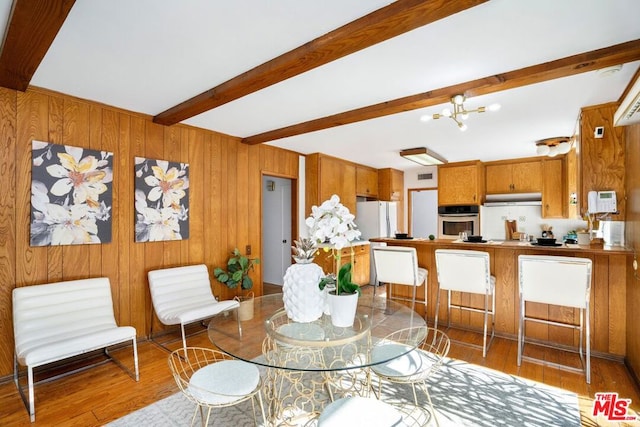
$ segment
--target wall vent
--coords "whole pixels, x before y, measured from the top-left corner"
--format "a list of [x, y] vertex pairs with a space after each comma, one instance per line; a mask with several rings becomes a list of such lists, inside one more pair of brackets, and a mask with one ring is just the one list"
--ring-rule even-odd
[[417, 177], [418, 180], [432, 180], [433, 178], [433, 172], [429, 173], [418, 174]]

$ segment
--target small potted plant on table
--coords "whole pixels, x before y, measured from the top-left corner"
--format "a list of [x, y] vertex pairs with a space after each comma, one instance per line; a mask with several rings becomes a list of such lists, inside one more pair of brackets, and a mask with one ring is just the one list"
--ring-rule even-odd
[[352, 262], [341, 266], [341, 250], [361, 235], [354, 221], [355, 217], [341, 202], [337, 194], [328, 199], [319, 206], [313, 206], [311, 216], [306, 219], [306, 223], [309, 228], [310, 237], [320, 243], [327, 241], [332, 244], [332, 253], [336, 263], [337, 276], [327, 276], [319, 282], [320, 289], [324, 289], [326, 285], [335, 284], [335, 290], [328, 291], [329, 309], [333, 326], [346, 327], [352, 326], [357, 306], [357, 300], [360, 294], [360, 287], [351, 281]]
[[240, 302], [240, 307], [238, 310], [238, 315], [241, 321], [250, 320], [253, 316], [253, 292], [246, 292], [251, 290], [253, 286], [253, 281], [249, 276], [249, 272], [254, 269], [254, 266], [260, 263], [259, 258], [249, 258], [241, 253], [236, 247], [231, 253], [231, 255], [227, 262], [226, 269], [220, 267], [214, 268], [214, 277], [221, 283], [225, 285], [230, 289], [237, 289], [239, 285], [243, 295], [236, 295], [235, 299]]

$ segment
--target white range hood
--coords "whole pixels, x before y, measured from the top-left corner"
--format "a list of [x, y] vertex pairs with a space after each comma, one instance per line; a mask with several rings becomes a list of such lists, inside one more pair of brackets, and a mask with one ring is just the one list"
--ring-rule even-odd
[[484, 206], [490, 207], [493, 206], [542, 206], [542, 197], [541, 193], [508, 193], [504, 194], [487, 194]]

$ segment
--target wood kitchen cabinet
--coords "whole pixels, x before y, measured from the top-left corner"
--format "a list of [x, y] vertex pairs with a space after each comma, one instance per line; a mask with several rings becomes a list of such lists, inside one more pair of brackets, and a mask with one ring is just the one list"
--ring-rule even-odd
[[[362, 244], [344, 248], [340, 251], [341, 259], [340, 266], [352, 262], [351, 251], [353, 248], [352, 282], [362, 286], [368, 284], [370, 279], [370, 244]], [[325, 274], [336, 273], [336, 263], [331, 251], [326, 252], [322, 249], [320, 249], [315, 259], [316, 263], [321, 266]]]
[[531, 161], [509, 162], [490, 163], [486, 165], [486, 194], [492, 194], [542, 192], [542, 165], [539, 159]]
[[566, 173], [566, 157], [545, 159], [541, 161], [542, 169], [541, 173], [542, 185], [542, 217], [547, 218], [565, 218], [568, 214], [568, 197]]
[[356, 195], [369, 198], [378, 198], [378, 173], [377, 169], [358, 165], [356, 168]]
[[484, 202], [485, 186], [485, 168], [483, 163], [479, 161], [472, 161], [468, 162], [451, 163], [438, 166], [438, 205], [479, 205]]
[[378, 183], [378, 198], [382, 201], [393, 201], [397, 202], [397, 230], [401, 232], [407, 231], [407, 229], [404, 225], [404, 172], [402, 171], [390, 168], [384, 168], [377, 171]]
[[342, 204], [348, 208], [352, 213], [356, 213], [356, 168], [355, 164], [333, 157], [319, 153], [315, 153], [306, 156], [305, 166], [306, 190], [306, 207], [305, 214], [310, 214], [312, 205], [319, 205], [324, 201], [329, 199], [333, 194], [337, 194], [340, 198]]

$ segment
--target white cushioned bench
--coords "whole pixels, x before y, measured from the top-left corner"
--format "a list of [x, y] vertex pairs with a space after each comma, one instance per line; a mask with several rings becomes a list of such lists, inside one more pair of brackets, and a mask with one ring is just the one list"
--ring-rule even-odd
[[[115, 320], [109, 278], [92, 278], [86, 279], [14, 288], [13, 293], [13, 318], [15, 343], [14, 362], [14, 381], [29, 411], [31, 421], [35, 421], [34, 388], [34, 368], [93, 351], [103, 349], [106, 355], [138, 381], [139, 377], [136, 338], [136, 329], [130, 326], [119, 327]], [[115, 359], [109, 355], [107, 347], [132, 340], [135, 371], [135, 375]], [[28, 379], [28, 402], [19, 382], [19, 365], [26, 366]]]

